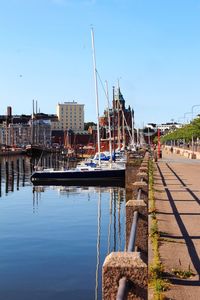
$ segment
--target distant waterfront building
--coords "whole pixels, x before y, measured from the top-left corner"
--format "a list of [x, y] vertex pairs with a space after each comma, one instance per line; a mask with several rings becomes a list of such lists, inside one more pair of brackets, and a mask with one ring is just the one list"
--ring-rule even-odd
[[29, 125], [23, 124], [14, 124], [12, 123], [7, 125], [5, 121], [3, 124], [0, 124], [0, 143], [1, 145], [14, 146], [24, 146], [31, 143], [31, 129]]
[[116, 149], [118, 143], [118, 147], [120, 148], [123, 146], [127, 145], [131, 142], [132, 136], [132, 132], [133, 118], [134, 112], [129, 105], [127, 109], [126, 106], [125, 101], [123, 96], [119, 87], [116, 90], [113, 86], [113, 95], [112, 106], [109, 110], [109, 115], [108, 114], [108, 110], [104, 110], [104, 114], [100, 119], [100, 126], [101, 130], [100, 135], [101, 141], [108, 141], [109, 137], [109, 129], [108, 116], [110, 115], [111, 133], [111, 138]]
[[148, 129], [156, 131], [157, 129], [157, 124], [153, 123], [147, 123], [145, 127], [146, 128], [150, 128]]
[[159, 128], [161, 132], [161, 133], [165, 133], [171, 131], [182, 127], [183, 125], [181, 123], [171, 122], [167, 122], [169, 123], [159, 124], [158, 123], [157, 128]]
[[173, 122], [169, 122], [165, 123], [157, 124], [153, 123], [149, 123], [144, 127], [146, 128], [156, 132], [158, 128], [159, 130], [160, 128], [161, 133], [165, 133], [182, 127], [183, 125], [184, 124]]
[[83, 131], [84, 129], [84, 104], [78, 104], [77, 102], [73, 101], [74, 102], [70, 102], [58, 103], [57, 108], [57, 112], [58, 122], [52, 122], [52, 130], [61, 130], [65, 131], [68, 130], [79, 131]]
[[31, 143], [34, 144], [48, 146], [52, 145], [51, 144], [51, 122], [50, 120], [36, 119], [34, 120], [30, 120], [31, 136]]
[[58, 119], [56, 115], [50, 114], [39, 113], [32, 115], [34, 116], [28, 115], [12, 115], [12, 107], [7, 107], [7, 115], [0, 115], [0, 145], [15, 146], [25, 146], [32, 143], [47, 146], [51, 144], [51, 121], [55, 122]]

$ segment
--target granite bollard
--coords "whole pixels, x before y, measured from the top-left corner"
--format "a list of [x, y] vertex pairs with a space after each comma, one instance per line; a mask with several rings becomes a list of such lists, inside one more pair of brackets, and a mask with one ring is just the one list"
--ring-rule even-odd
[[139, 171], [136, 175], [136, 177], [137, 181], [141, 181], [142, 178], [146, 183], [148, 180], [148, 174], [145, 172], [143, 172]]
[[148, 195], [148, 183], [144, 181], [137, 181], [133, 183], [132, 182], [133, 192], [134, 197], [135, 199], [137, 194], [139, 190], [140, 188], [141, 190], [145, 200], [147, 201]]
[[135, 246], [136, 246], [138, 251], [142, 253], [145, 257], [145, 262], [147, 258], [148, 248], [148, 217], [147, 206], [144, 201], [145, 200], [129, 200], [126, 204], [126, 248], [127, 250], [128, 246], [130, 235], [133, 217], [135, 211], [138, 211], [138, 218], [136, 234]]
[[148, 167], [147, 166], [143, 167], [145, 166], [141, 166], [139, 169], [140, 172], [144, 172], [148, 173]]
[[102, 300], [115, 300], [117, 293], [120, 279], [125, 276], [129, 283], [129, 290], [127, 300], [139, 299], [137, 300], [143, 299], [147, 299], [147, 291], [148, 279], [147, 266], [144, 262], [140, 257], [140, 252], [111, 252], [106, 258], [103, 265], [102, 280]]

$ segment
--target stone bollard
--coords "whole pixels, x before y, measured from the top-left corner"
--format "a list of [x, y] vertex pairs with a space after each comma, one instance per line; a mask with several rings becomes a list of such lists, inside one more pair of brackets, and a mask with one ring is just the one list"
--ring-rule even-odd
[[145, 200], [129, 200], [126, 204], [126, 248], [127, 250], [128, 246], [130, 235], [133, 218], [134, 212], [138, 210], [138, 218], [136, 235], [135, 246], [136, 246], [138, 251], [141, 252], [144, 257], [145, 262], [147, 262], [148, 252], [148, 217], [147, 206], [144, 201]]
[[139, 168], [140, 173], [141, 172], [145, 172], [148, 173], [148, 167], [144, 166], [146, 167], [142, 166]]
[[120, 279], [125, 276], [129, 282], [130, 291], [129, 290], [127, 299], [131, 300], [136, 299], [147, 299], [147, 289], [148, 279], [147, 270], [147, 266], [140, 257], [140, 252], [111, 252], [106, 258], [103, 265], [102, 276], [102, 300], [115, 300], [117, 293]]
[[133, 183], [132, 182], [133, 190], [133, 194], [135, 199], [137, 196], [138, 190], [141, 189], [145, 199], [147, 202], [148, 194], [148, 186], [147, 182], [143, 181], [137, 181]]
[[141, 164], [141, 167], [148, 167], [148, 161], [145, 162], [144, 160]]
[[145, 182], [148, 182], [148, 174], [145, 172], [143, 172], [139, 171], [136, 176], [137, 180], [137, 181], [141, 181], [142, 178]]

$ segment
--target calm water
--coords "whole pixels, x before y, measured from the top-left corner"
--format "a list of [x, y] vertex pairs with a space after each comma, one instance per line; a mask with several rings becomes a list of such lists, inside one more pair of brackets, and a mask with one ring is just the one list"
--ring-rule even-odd
[[[112, 251], [124, 250], [125, 222], [125, 189], [116, 187], [105, 188], [93, 187], [33, 187], [29, 180], [31, 169], [29, 158], [25, 162], [19, 157], [19, 167], [17, 167], [17, 158], [9, 158], [9, 175], [6, 176], [4, 159], [1, 159], [1, 164], [0, 219], [0, 299], [5, 300], [42, 300], [51, 299], [55, 300], [70, 299], [101, 299], [101, 274], [102, 264], [107, 254]], [[11, 160], [14, 164], [13, 172]]]

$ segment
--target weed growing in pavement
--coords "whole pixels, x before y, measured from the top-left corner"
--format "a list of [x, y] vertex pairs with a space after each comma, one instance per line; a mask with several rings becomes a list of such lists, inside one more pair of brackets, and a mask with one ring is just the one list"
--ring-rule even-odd
[[[172, 269], [172, 273], [177, 277], [183, 279], [191, 278], [191, 277], [195, 276], [195, 273], [191, 270], [190, 265], [189, 263], [188, 270], [183, 270], [180, 268], [181, 269], [176, 268]], [[179, 263], [181, 266], [181, 262], [179, 258]]]
[[163, 231], [158, 232], [161, 234], [159, 235], [168, 235], [170, 233]]
[[159, 193], [164, 193], [164, 191], [162, 190], [154, 189], [154, 192]]
[[172, 273], [177, 277], [183, 279], [191, 278], [191, 277], [195, 276], [195, 273], [191, 270], [184, 270], [176, 269], [172, 269]]

